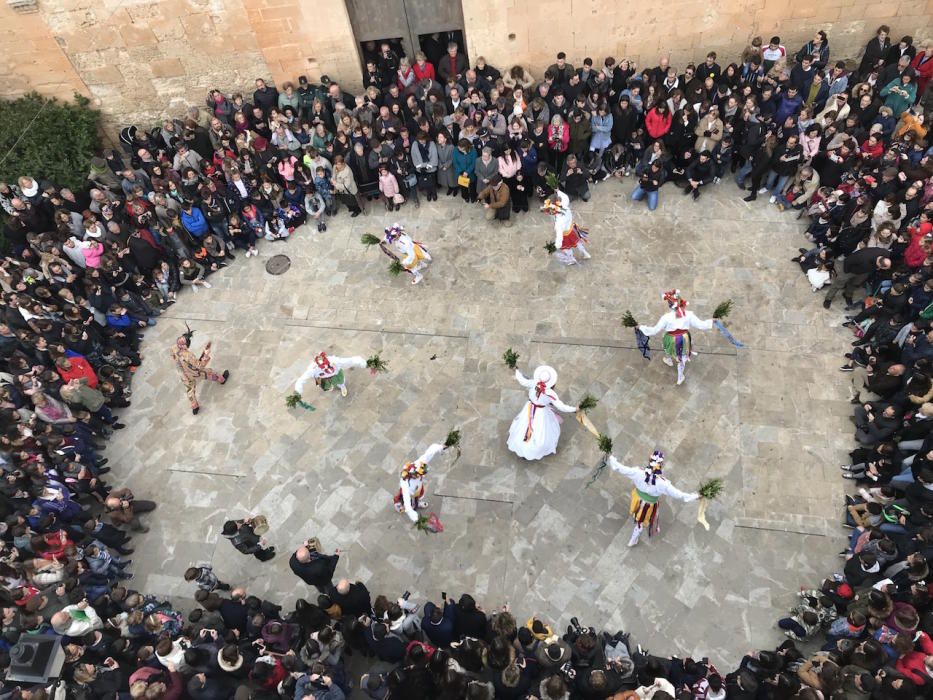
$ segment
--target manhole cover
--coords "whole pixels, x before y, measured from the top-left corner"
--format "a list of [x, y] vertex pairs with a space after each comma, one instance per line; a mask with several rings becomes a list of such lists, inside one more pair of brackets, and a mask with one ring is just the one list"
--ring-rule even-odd
[[268, 273], [274, 275], [280, 275], [286, 272], [290, 268], [291, 262], [289, 257], [281, 253], [270, 258], [267, 262], [265, 267]]

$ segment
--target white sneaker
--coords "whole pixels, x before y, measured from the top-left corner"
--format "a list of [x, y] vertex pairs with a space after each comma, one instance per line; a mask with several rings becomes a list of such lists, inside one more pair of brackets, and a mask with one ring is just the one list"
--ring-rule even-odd
[[635, 530], [632, 535], [627, 545], [629, 547], [633, 547], [637, 545], [639, 541], [641, 532], [640, 530]]
[[592, 256], [586, 251], [581, 251], [582, 255], [584, 259], [591, 259]]
[[199, 285], [191, 285], [193, 292], [197, 293], [199, 290]]
[[769, 198], [769, 204], [775, 204], [777, 200], [777, 196], [773, 195]]
[[205, 281], [203, 281], [202, 284], [205, 288], [212, 288], [212, 286], [209, 282]]
[[673, 361], [670, 357], [666, 356], [665, 355], [662, 359], [662, 360], [665, 364], [669, 366], [673, 366]]
[[346, 398], [348, 394], [348, 390], [345, 385], [340, 387], [340, 392], [342, 397]]
[[721, 181], [722, 180], [718, 177], [714, 177], [714, 184], [719, 184]]
[[768, 188], [766, 187], [762, 187], [758, 190], [758, 194], [763, 194], [767, 192], [768, 190]]
[[423, 510], [428, 508], [429, 504], [427, 500], [425, 499], [420, 499], [417, 508], [419, 510]]

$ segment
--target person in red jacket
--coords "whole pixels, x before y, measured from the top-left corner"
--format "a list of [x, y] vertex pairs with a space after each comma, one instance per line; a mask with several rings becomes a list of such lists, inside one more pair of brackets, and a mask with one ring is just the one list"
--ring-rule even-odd
[[905, 252], [904, 257], [905, 263], [911, 268], [917, 269], [921, 266], [929, 253], [933, 239], [933, 225], [930, 221], [930, 214], [927, 210], [921, 213], [919, 222], [917, 226], [907, 226], [907, 232], [912, 238]]
[[96, 389], [98, 384], [98, 379], [93, 369], [89, 363], [84, 357], [77, 355], [69, 357], [64, 355], [56, 360], [56, 368], [65, 383], [77, 379], [86, 379], [88, 388]]
[[917, 94], [922, 96], [927, 85], [933, 77], [933, 42], [928, 42], [928, 44], [923, 52], [919, 52], [910, 63], [916, 74], [918, 86]]
[[426, 55], [422, 52], [418, 51], [415, 56], [415, 63], [412, 67], [416, 77], [419, 82], [425, 79], [435, 80], [435, 70], [433, 65], [427, 61]]
[[645, 119], [645, 124], [647, 132], [651, 138], [655, 140], [663, 138], [670, 130], [672, 122], [672, 116], [665, 101], [661, 101], [650, 109], [647, 113]]
[[933, 671], [933, 641], [926, 632], [919, 631], [914, 638], [912, 648], [897, 659], [895, 669], [916, 684], [922, 686], [931, 680], [931, 671]]

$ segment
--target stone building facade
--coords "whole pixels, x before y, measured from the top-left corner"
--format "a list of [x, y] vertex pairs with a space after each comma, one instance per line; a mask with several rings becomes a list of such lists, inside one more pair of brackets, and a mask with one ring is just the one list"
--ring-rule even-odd
[[[625, 3], [592, 0], [466, 0], [451, 14], [451, 0], [339, 0], [329, 3], [293, 0], [3, 0], [0, 5], [0, 97], [12, 97], [31, 90], [68, 99], [75, 91], [91, 98], [112, 125], [131, 122], [147, 126], [166, 114], [180, 115], [187, 104], [203, 105], [208, 89], [252, 91], [255, 77], [271, 78], [277, 85], [303, 74], [316, 81], [323, 73], [353, 89], [360, 84], [360, 41], [375, 38], [383, 25], [387, 36], [401, 35], [409, 47], [421, 32], [462, 29], [469, 57], [481, 54], [500, 70], [519, 62], [538, 79], [560, 50], [576, 65], [587, 55], [599, 64], [606, 55], [634, 58], [641, 65], [655, 65], [659, 54], [669, 53], [674, 66], [701, 59], [707, 50], [716, 50], [723, 61], [736, 60], [751, 36], [779, 34], [789, 50], [795, 50], [821, 28], [829, 33], [832, 58], [855, 58], [880, 23], [889, 23], [895, 38], [911, 33], [918, 44], [933, 40], [933, 0], [830, 0], [789, 4], [782, 0], [670, 0], [664, 3], [640, 0]], [[448, 27], [432, 26], [433, 15], [444, 16]]]

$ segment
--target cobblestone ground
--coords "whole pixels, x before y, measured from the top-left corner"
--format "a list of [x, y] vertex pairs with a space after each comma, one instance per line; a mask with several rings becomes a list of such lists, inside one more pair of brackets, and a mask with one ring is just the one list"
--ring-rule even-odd
[[[584, 624], [626, 629], [652, 652], [708, 655], [717, 664], [733, 664], [745, 650], [780, 639], [773, 622], [793, 603], [795, 590], [840, 566], [842, 483], [838, 470], [851, 441], [845, 378], [836, 371], [846, 337], [839, 312], [826, 313], [789, 256], [805, 242], [796, 216], [759, 202], [745, 204], [732, 182], [709, 187], [697, 203], [667, 185], [656, 213], [628, 200], [632, 182], [600, 184], [591, 202], [577, 206], [579, 220], [591, 229], [591, 262], [565, 269], [543, 252], [552, 225], [540, 212], [522, 216], [510, 230], [487, 224], [480, 210], [448, 197], [388, 216], [380, 207], [357, 219], [340, 214], [322, 235], [305, 226], [287, 243], [264, 243], [259, 258], [243, 259], [211, 278], [214, 289], [186, 294], [146, 335], [143, 365], [135, 377], [133, 405], [108, 455], [138, 495], [160, 501], [150, 532], [137, 541], [135, 586], [158, 594], [191, 597], [181, 573], [194, 560], [210, 560], [223, 580], [246, 583], [251, 591], [288, 601], [313, 594], [288, 570], [287, 556], [301, 538], [316, 534], [328, 549], [344, 549], [337, 573], [391, 596], [410, 588], [415, 598], [472, 592], [488, 609], [508, 601], [520, 619], [535, 613], [564, 625], [575, 614]], [[536, 463], [522, 462], [505, 448], [507, 429], [525, 397], [500, 359], [510, 345], [527, 374], [538, 363], [552, 364], [560, 374], [558, 392], [570, 404], [589, 392], [600, 400], [591, 420], [614, 440], [619, 460], [642, 465], [655, 447], [666, 451], [669, 477], [687, 491], [709, 476], [724, 477], [728, 491], [709, 510], [710, 532], [695, 525], [696, 504], [664, 503], [661, 535], [629, 550], [628, 483], [609, 473], [588, 489], [584, 486], [599, 456], [595, 440], [573, 420], [565, 421], [558, 454]], [[726, 297], [736, 300], [729, 326], [747, 347], [737, 351], [714, 332], [695, 334], [699, 354], [681, 388], [659, 356], [644, 362], [619, 319], [626, 308], [651, 324], [664, 310], [660, 292], [679, 287], [702, 318]], [[441, 536], [424, 536], [390, 507], [400, 465], [455, 427], [463, 433], [463, 456], [454, 466], [446, 455], [432, 465], [428, 498], [447, 528]], [[284, 397], [317, 350], [342, 355], [381, 353], [390, 371], [375, 377], [360, 369], [349, 374], [350, 395], [309, 393], [316, 412], [285, 408]], [[231, 384], [203, 389], [201, 415], [192, 417], [167, 352], [186, 319], [196, 329], [195, 348], [212, 338], [216, 368], [232, 371]], [[362, 232], [377, 232], [397, 219], [430, 249], [435, 261], [419, 287], [387, 274], [387, 258], [358, 242]], [[282, 554], [266, 565], [237, 554], [219, 535], [224, 518], [259, 512], [270, 517], [270, 540]], [[293, 264], [284, 276], [267, 275], [263, 264], [275, 253], [287, 253]]]

